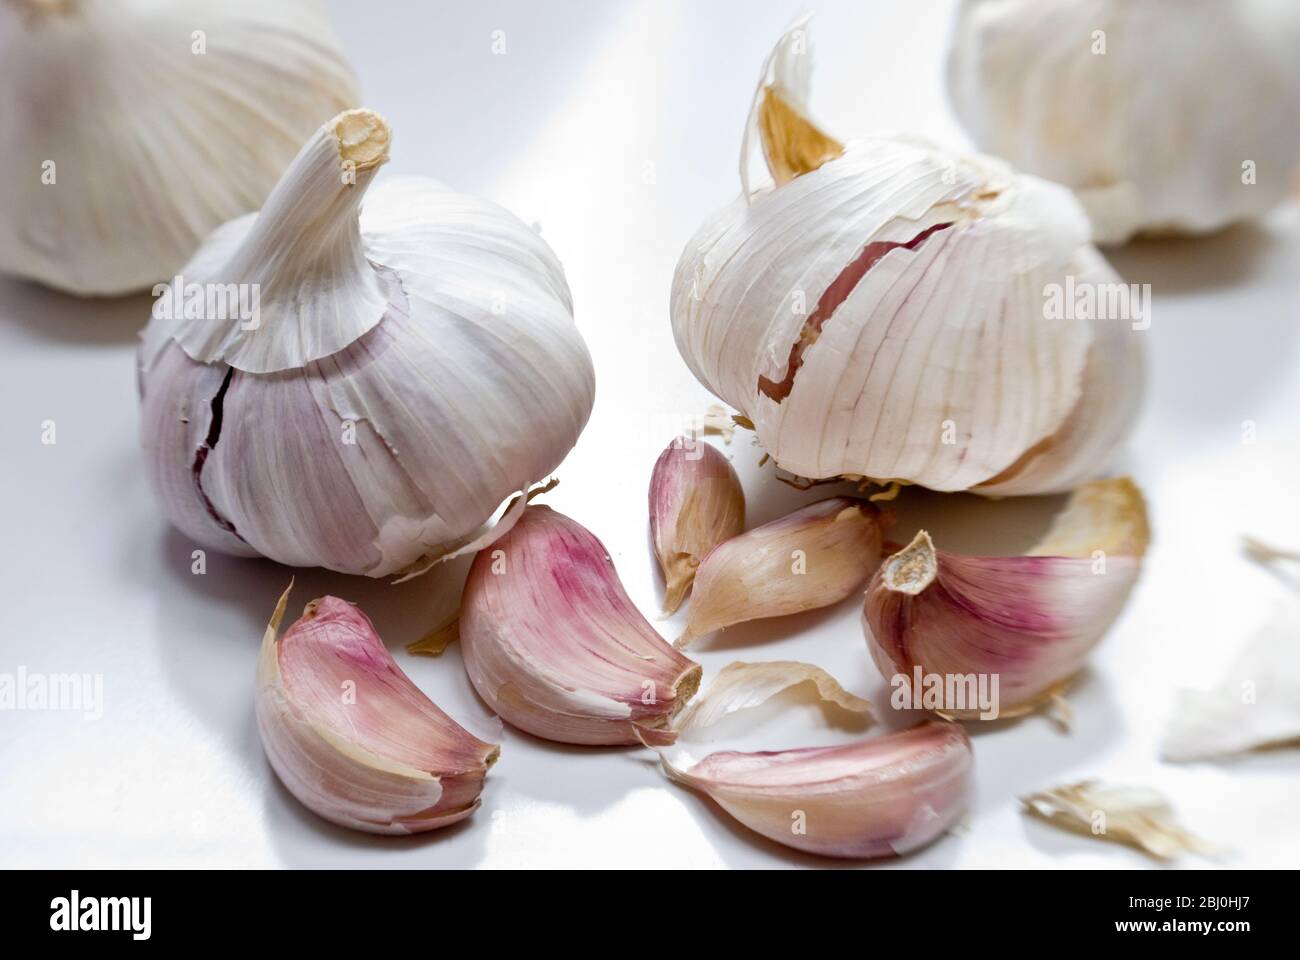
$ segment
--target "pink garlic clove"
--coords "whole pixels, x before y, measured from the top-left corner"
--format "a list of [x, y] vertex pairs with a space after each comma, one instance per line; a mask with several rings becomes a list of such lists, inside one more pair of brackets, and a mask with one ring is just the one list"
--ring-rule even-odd
[[1120, 613], [1138, 577], [1149, 534], [1142, 494], [1128, 478], [1092, 482], [1077, 490], [1042, 542], [1025, 557], [975, 557], [939, 551], [924, 530], [883, 564], [868, 589], [864, 607], [864, 629], [873, 660], [887, 678], [897, 678], [919, 700], [916, 678], [935, 690], [969, 691], [971, 681], [997, 691], [992, 709], [978, 708], [959, 695], [937, 706], [922, 703], [946, 716], [989, 719], [1023, 714], [1042, 706], [1063, 688]]
[[499, 754], [499, 747], [476, 738], [446, 715], [414, 685], [389, 654], [366, 615], [357, 607], [330, 595], [310, 602], [299, 620], [277, 639], [289, 590], [284, 591], [265, 634], [258, 664], [256, 713], [263, 746], [273, 769], [290, 792], [313, 812], [338, 825], [367, 832], [400, 835], [432, 830], [467, 818], [478, 807], [486, 773]]
[[743, 491], [735, 471], [725, 457], [712, 446], [699, 440], [679, 437], [662, 452], [653, 469], [649, 495], [649, 509], [652, 541], [666, 584], [664, 610], [670, 614], [679, 608], [694, 579], [701, 560], [718, 544], [741, 533], [744, 528], [745, 505]]
[[719, 544], [704, 559], [697, 570], [686, 630], [676, 644], [683, 649], [700, 637], [730, 625], [754, 619], [786, 615], [827, 606], [848, 597], [870, 577], [881, 561], [882, 533], [879, 510], [864, 501], [842, 496], [820, 501]]
[[476, 557], [463, 592], [459, 631], [466, 668], [478, 693], [507, 722], [538, 737], [573, 744], [668, 744], [675, 739], [668, 722], [697, 689], [702, 668], [664, 642], [630, 600], [603, 545], [593, 534], [571, 519], [545, 506], [529, 505], [511, 531]]

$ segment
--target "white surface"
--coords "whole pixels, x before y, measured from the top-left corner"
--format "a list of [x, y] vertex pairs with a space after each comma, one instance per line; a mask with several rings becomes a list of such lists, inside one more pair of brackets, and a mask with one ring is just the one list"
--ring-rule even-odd
[[[466, 825], [411, 840], [374, 839], [324, 825], [279, 788], [263, 757], [252, 716], [252, 677], [260, 633], [291, 571], [271, 563], [210, 556], [206, 576], [191, 575], [190, 542], [167, 527], [151, 499], [137, 450], [133, 342], [149, 301], [81, 302], [0, 279], [0, 434], [3, 438], [0, 670], [102, 673], [106, 708], [99, 721], [61, 712], [0, 712], [0, 866], [771, 866], [824, 864], [751, 836], [694, 794], [665, 782], [645, 750], [591, 750], [544, 744], [508, 730], [480, 810]], [[367, 104], [385, 113], [396, 130], [390, 174], [423, 172], [502, 202], [541, 228], [564, 262], [599, 378], [596, 412], [547, 501], [590, 527], [607, 545], [632, 596], [653, 619], [660, 593], [647, 542], [644, 490], [653, 459], [684, 421], [712, 402], [676, 355], [666, 314], [670, 275], [682, 246], [705, 214], [737, 193], [736, 150], [759, 63], [800, 2], [519, 3], [335, 3], [340, 32], [362, 78]], [[1156, 541], [1134, 599], [1072, 696], [1077, 728], [1066, 736], [1040, 717], [974, 729], [977, 787], [967, 829], [889, 867], [1148, 866], [1141, 855], [1025, 820], [1015, 795], [1088, 775], [1163, 788], [1190, 829], [1235, 849], [1227, 865], [1294, 866], [1300, 861], [1300, 752], [1283, 750], [1222, 764], [1167, 766], [1156, 759], [1158, 737], [1177, 684], [1210, 685], [1287, 589], [1300, 589], [1242, 560], [1236, 537], [1243, 531], [1300, 546], [1300, 272], [1300, 214], [1289, 208], [1265, 223], [1208, 239], [1133, 247], [1112, 257], [1129, 281], [1154, 284], [1150, 395], [1126, 463], [1149, 495]], [[960, 140], [941, 93], [941, 57], [952, 3], [820, 3], [813, 108], [831, 130], [846, 136], [878, 127], [908, 128], [941, 140]], [[412, 677], [455, 716], [481, 715], [454, 648], [440, 660], [409, 657], [401, 649], [440, 619], [438, 585], [428, 579], [398, 586], [300, 570], [291, 610], [325, 591], [362, 603]], [[708, 673], [732, 659], [806, 659], [826, 667], [851, 689], [887, 706], [887, 689], [868, 659], [854, 600], [828, 612], [735, 628], [698, 651]], [[1055, 501], [990, 502], [910, 493], [900, 500], [899, 539], [923, 523], [956, 550], [1002, 552], [1024, 548], [1044, 528]], [[811, 498], [773, 481], [742, 433], [731, 446], [756, 522]], [[507, 55], [491, 54], [491, 31], [505, 30]], [[57, 422], [57, 444], [40, 444], [43, 420]], [[1242, 444], [1245, 420], [1255, 422], [1257, 443]], [[443, 607], [457, 585], [442, 583]]]

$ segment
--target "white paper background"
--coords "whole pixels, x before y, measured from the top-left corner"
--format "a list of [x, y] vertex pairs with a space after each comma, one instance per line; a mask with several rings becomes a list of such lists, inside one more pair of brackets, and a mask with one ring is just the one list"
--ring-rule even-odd
[[[210, 557], [206, 577], [190, 574], [190, 542], [167, 527], [151, 499], [137, 450], [133, 344], [149, 300], [80, 301], [0, 279], [0, 434], [3, 438], [0, 669], [103, 674], [106, 704], [100, 721], [54, 712], [0, 712], [0, 866], [768, 866], [824, 864], [749, 835], [699, 797], [664, 781], [645, 750], [586, 750], [546, 744], [508, 731], [478, 814], [460, 827], [408, 841], [365, 837], [324, 825], [279, 787], [263, 758], [252, 715], [252, 674], [262, 628], [291, 571], [268, 562]], [[738, 140], [759, 64], [783, 26], [803, 8], [797, 2], [611, 2], [335, 3], [339, 32], [361, 76], [367, 105], [383, 111], [396, 131], [389, 174], [423, 173], [502, 202], [541, 228], [564, 262], [599, 379], [596, 412], [548, 502], [587, 525], [605, 541], [632, 596], [652, 618], [660, 595], [647, 544], [645, 486], [653, 459], [682, 422], [712, 402], [676, 355], [666, 313], [671, 272], [684, 243], [707, 212], [735, 196]], [[1296, 584], [1241, 559], [1241, 531], [1300, 545], [1300, 315], [1300, 219], [1293, 207], [1260, 224], [1201, 240], [1136, 246], [1112, 257], [1129, 281], [1154, 284], [1150, 395], [1126, 462], [1149, 495], [1156, 538], [1141, 585], [1072, 696], [1078, 725], [1066, 736], [1041, 717], [974, 730], [977, 786], [967, 830], [890, 867], [1148, 866], [1142, 855], [1025, 820], [1015, 795], [1086, 776], [1163, 788], [1188, 827], [1237, 851], [1226, 865], [1295, 866], [1300, 859], [1300, 753], [1291, 749], [1217, 765], [1163, 766], [1155, 751], [1176, 685], [1210, 685], [1251, 632]], [[963, 142], [942, 94], [942, 59], [953, 3], [942, 1], [821, 3], [815, 29], [814, 112], [842, 136], [878, 128], [910, 129], [942, 141]], [[414, 679], [455, 716], [482, 716], [454, 648], [440, 660], [408, 657], [400, 649], [439, 620], [456, 587], [427, 579], [399, 587], [301, 570], [290, 612], [325, 591], [362, 603]], [[888, 691], [867, 658], [854, 600], [830, 611], [733, 629], [699, 651], [709, 673], [732, 659], [807, 659], [828, 668], [848, 687], [885, 705]], [[1037, 538], [1058, 501], [989, 502], [911, 494], [901, 502], [900, 538], [923, 523], [954, 550], [1016, 552]], [[773, 481], [742, 434], [731, 446], [756, 522], [808, 499]], [[57, 421], [57, 445], [40, 444], [41, 421]], [[492, 31], [505, 30], [506, 56], [491, 54]], [[1242, 444], [1244, 420], [1255, 422], [1258, 442]]]

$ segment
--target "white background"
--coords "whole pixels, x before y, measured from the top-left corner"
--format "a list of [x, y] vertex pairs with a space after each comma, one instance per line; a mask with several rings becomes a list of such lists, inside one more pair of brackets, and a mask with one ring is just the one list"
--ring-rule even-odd
[[[0, 279], [0, 434], [3, 438], [0, 670], [102, 673], [107, 704], [98, 722], [68, 713], [0, 712], [0, 866], [825, 866], [747, 833], [697, 795], [665, 782], [645, 750], [593, 750], [552, 745], [508, 731], [477, 815], [444, 832], [400, 840], [359, 836], [318, 821], [277, 784], [262, 755], [252, 711], [254, 660], [264, 625], [291, 572], [270, 562], [210, 557], [206, 576], [191, 575], [190, 542], [169, 528], [151, 498], [136, 445], [135, 334], [150, 310], [147, 298], [80, 302], [19, 282]], [[667, 315], [670, 275], [683, 245], [705, 214], [737, 194], [737, 146], [758, 67], [783, 26], [801, 10], [797, 2], [605, 2], [345, 3], [333, 2], [340, 35], [361, 76], [366, 104], [387, 115], [396, 133], [388, 175], [424, 173], [503, 203], [540, 229], [564, 262], [599, 381], [595, 414], [548, 501], [586, 525], [605, 541], [633, 598], [653, 619], [661, 593], [647, 544], [645, 490], [651, 463], [684, 419], [712, 402], [676, 355]], [[1156, 747], [1178, 685], [1209, 685], [1296, 583], [1242, 559], [1239, 532], [1300, 545], [1300, 272], [1300, 219], [1294, 209], [1208, 239], [1137, 245], [1112, 255], [1127, 280], [1155, 286], [1148, 400], [1124, 463], [1148, 493], [1156, 539], [1132, 602], [1071, 695], [1077, 727], [1067, 736], [1042, 717], [973, 728], [977, 785], [966, 829], [888, 867], [1147, 866], [1150, 861], [1123, 847], [1058, 832], [1019, 813], [1017, 794], [1088, 776], [1164, 789], [1187, 827], [1233, 850], [1224, 865], [1295, 866], [1300, 860], [1300, 755], [1285, 749], [1222, 764], [1161, 764]], [[964, 143], [942, 93], [942, 66], [952, 2], [822, 2], [814, 27], [814, 112], [841, 137], [891, 127]], [[455, 604], [454, 576], [396, 586], [300, 570], [290, 612], [325, 591], [362, 603], [413, 678], [455, 717], [482, 719], [455, 648], [437, 661], [402, 652]], [[734, 628], [699, 650], [708, 675], [732, 659], [809, 659], [887, 709], [887, 689], [869, 661], [853, 599], [827, 612]], [[899, 502], [901, 540], [922, 523], [952, 550], [1018, 552], [1037, 538], [1059, 500], [988, 501], [909, 492]], [[775, 483], [742, 433], [730, 446], [757, 522], [810, 498]], [[40, 444], [41, 421], [57, 421], [57, 445]], [[507, 55], [491, 54], [491, 31], [505, 30]], [[1258, 443], [1242, 444], [1245, 420], [1256, 424]]]

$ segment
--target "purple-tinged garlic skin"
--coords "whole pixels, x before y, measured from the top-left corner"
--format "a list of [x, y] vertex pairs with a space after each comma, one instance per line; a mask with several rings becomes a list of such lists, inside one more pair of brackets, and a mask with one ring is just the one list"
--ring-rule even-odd
[[547, 740], [584, 745], [637, 744], [665, 745], [676, 739], [668, 724], [699, 686], [701, 667], [675, 650], [653, 629], [628, 596], [602, 543], [579, 523], [545, 506], [529, 505], [511, 531], [476, 557], [462, 595], [459, 632], [466, 669], [475, 688], [492, 709], [511, 725]]
[[[1126, 478], [1092, 482], [1077, 490], [1041, 544], [1027, 555], [1008, 557], [967, 556], [937, 550], [925, 530], [882, 564], [867, 590], [862, 621], [872, 659], [887, 679], [901, 675], [910, 685], [918, 667], [924, 676], [998, 676], [998, 715], [1006, 718], [1031, 711], [1062, 690], [1122, 610], [1138, 578], [1149, 534], [1141, 492]], [[939, 711], [948, 716], [975, 718], [984, 712], [956, 707]]]
[[478, 808], [487, 770], [496, 761], [500, 748], [475, 737], [452, 720], [416, 687], [390, 656], [366, 615], [358, 607], [329, 595], [310, 602], [299, 620], [277, 639], [276, 632], [289, 594], [285, 591], [266, 633], [258, 665], [256, 709], [259, 732], [268, 760], [285, 787], [309, 809], [336, 825], [371, 833], [401, 835], [428, 831], [463, 820]]
[[916, 728], [842, 745], [769, 752], [723, 752], [711, 754], [685, 771], [668, 766], [672, 778], [706, 793], [741, 823], [771, 840], [802, 851], [829, 857], [865, 859], [901, 855], [926, 845], [953, 826], [966, 809], [972, 786], [973, 754], [969, 738], [960, 724], [929, 720]]
[[676, 644], [683, 649], [701, 637], [730, 625], [755, 619], [787, 615], [831, 605], [851, 595], [875, 572], [881, 561], [883, 535], [879, 511], [864, 500], [836, 496], [815, 503], [719, 544], [706, 556], [696, 572], [686, 631]]
[[260, 210], [214, 230], [182, 272], [185, 290], [247, 294], [250, 321], [178, 307], [179, 289], [160, 296], [140, 346], [141, 439], [153, 487], [169, 520], [199, 544], [239, 555], [263, 555], [281, 563], [383, 578], [452, 552], [472, 540], [505, 500], [551, 473], [575, 443], [593, 407], [594, 377], [590, 357], [573, 321], [571, 299], [559, 260], [535, 231], [503, 209], [420, 177], [374, 180], [387, 159], [392, 132], [377, 112], [361, 109], [344, 112], [320, 128], [291, 164]]
[[744, 528], [745, 500], [739, 478], [729, 461], [714, 447], [702, 441], [679, 436], [663, 451], [653, 468], [649, 493], [649, 513], [652, 541], [666, 584], [664, 610], [671, 614], [679, 608], [694, 579], [701, 560], [718, 544], [741, 533]]

